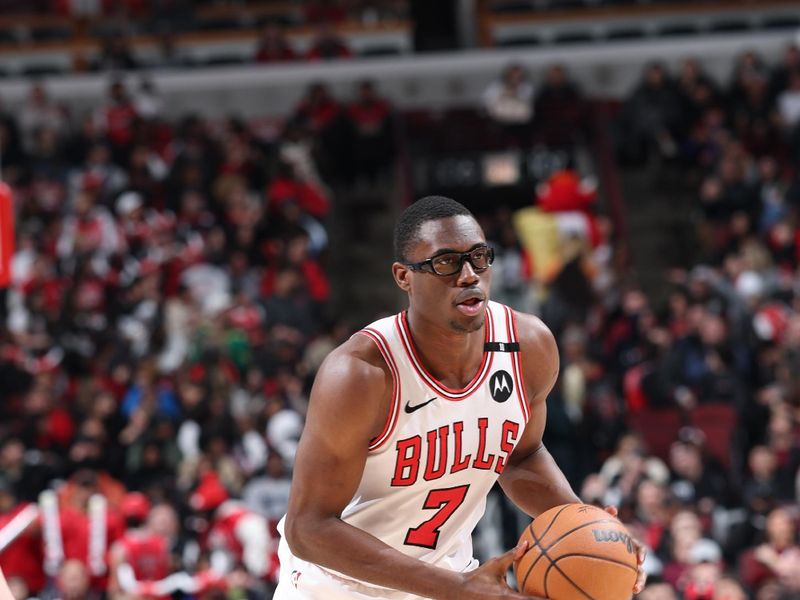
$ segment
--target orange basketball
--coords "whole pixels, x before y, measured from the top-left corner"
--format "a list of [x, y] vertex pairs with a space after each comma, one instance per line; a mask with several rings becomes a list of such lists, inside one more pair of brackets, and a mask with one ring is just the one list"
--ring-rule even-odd
[[587, 599], [592, 600], [626, 600], [631, 598], [637, 574], [637, 562], [636, 549], [628, 532], [621, 522], [601, 508], [582, 504], [567, 504], [552, 508], [538, 516], [523, 533], [520, 540], [528, 540], [529, 549], [513, 566], [520, 592], [555, 600]]

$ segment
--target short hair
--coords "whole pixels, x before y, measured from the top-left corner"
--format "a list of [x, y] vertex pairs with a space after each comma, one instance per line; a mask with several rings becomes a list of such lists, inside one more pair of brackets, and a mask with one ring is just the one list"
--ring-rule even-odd
[[411, 204], [400, 216], [395, 226], [394, 233], [394, 250], [395, 260], [402, 262], [406, 261], [411, 244], [415, 242], [422, 224], [429, 221], [458, 216], [464, 216], [475, 217], [467, 208], [455, 200], [442, 196], [426, 196]]

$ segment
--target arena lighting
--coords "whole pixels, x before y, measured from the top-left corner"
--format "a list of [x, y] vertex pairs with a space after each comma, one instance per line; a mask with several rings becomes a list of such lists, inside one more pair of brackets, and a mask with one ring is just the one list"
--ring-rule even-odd
[[523, 186], [530, 189], [548, 177], [555, 171], [565, 168], [570, 162], [572, 154], [569, 150], [549, 148], [543, 145], [537, 145], [528, 150], [513, 150], [498, 152], [488, 152], [459, 155], [448, 154], [437, 156], [420, 157], [421, 172], [422, 180], [418, 182], [424, 188], [491, 188]]
[[482, 159], [482, 172], [484, 185], [491, 186], [518, 185], [521, 176], [520, 155], [516, 152], [505, 152], [503, 153], [494, 153], [484, 155]]

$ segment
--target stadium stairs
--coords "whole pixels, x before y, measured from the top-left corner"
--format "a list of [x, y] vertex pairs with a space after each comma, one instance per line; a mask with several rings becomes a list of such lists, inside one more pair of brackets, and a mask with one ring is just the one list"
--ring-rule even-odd
[[369, 186], [344, 187], [334, 190], [335, 201], [330, 226], [331, 243], [330, 270], [333, 286], [333, 298], [334, 314], [345, 319], [355, 327], [363, 327], [379, 315], [395, 312], [401, 308], [401, 296], [391, 277], [390, 266], [393, 258], [392, 241], [394, 223], [404, 204], [399, 197], [393, 176], [388, 176], [375, 185]]
[[626, 227], [629, 268], [633, 277], [653, 301], [655, 306], [659, 306], [669, 293], [670, 283], [665, 275], [670, 269], [687, 268], [694, 262], [698, 252], [693, 206], [698, 184], [694, 177], [685, 167], [661, 162], [654, 158], [642, 166], [620, 166], [619, 173]]

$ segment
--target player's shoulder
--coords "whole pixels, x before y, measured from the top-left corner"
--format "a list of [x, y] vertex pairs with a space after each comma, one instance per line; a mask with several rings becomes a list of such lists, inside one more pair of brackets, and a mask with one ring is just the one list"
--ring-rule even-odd
[[539, 397], [543, 402], [542, 392], [547, 393], [552, 387], [559, 372], [559, 354], [555, 339], [552, 333], [545, 323], [538, 317], [525, 313], [515, 312], [515, 322], [518, 340], [520, 344], [520, 355], [524, 378], [533, 402]]
[[552, 332], [542, 320], [537, 316], [525, 313], [514, 311], [514, 316], [517, 335], [521, 348], [526, 353], [557, 353], [557, 347], [555, 339]]
[[356, 334], [334, 349], [326, 358], [320, 368], [320, 374], [324, 377], [334, 377], [342, 384], [373, 388], [383, 384], [388, 376], [392, 376], [389, 369], [376, 344], [368, 336]]

